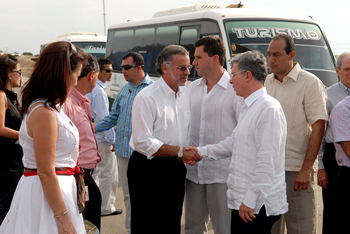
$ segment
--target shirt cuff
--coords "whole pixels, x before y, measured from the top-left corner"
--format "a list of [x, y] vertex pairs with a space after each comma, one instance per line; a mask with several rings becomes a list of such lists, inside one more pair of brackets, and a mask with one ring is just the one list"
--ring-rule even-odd
[[325, 169], [324, 167], [323, 160], [318, 160], [318, 170]]
[[204, 158], [208, 157], [207, 148], [208, 147], [203, 146], [205, 147], [197, 147], [198, 151], [198, 154], [203, 158]]
[[[257, 202], [262, 203], [263, 203], [264, 199], [260, 196], [259, 195], [255, 194], [249, 190], [248, 190], [243, 200], [243, 203], [250, 208], [255, 209], [256, 204]], [[259, 198], [260, 197], [260, 200]]]

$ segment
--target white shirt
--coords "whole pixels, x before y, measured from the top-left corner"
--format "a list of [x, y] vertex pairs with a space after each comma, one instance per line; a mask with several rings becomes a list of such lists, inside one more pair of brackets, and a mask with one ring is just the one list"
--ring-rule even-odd
[[288, 206], [286, 196], [285, 170], [285, 149], [287, 129], [287, 123], [280, 103], [275, 99], [268, 95], [265, 88], [262, 88], [252, 94], [244, 100], [245, 105], [242, 106], [238, 123], [231, 136], [222, 141], [218, 144], [199, 148], [199, 155], [206, 155], [212, 158], [218, 158], [225, 157], [228, 153], [232, 152], [232, 158], [229, 170], [229, 176], [227, 182], [228, 188], [227, 195], [229, 208], [239, 210], [240, 205], [243, 203], [247, 206], [254, 209], [254, 214], [258, 213], [263, 205], [265, 205], [267, 215], [279, 215], [287, 212]]
[[[191, 111], [192, 115], [190, 121], [188, 145], [193, 146], [204, 146], [210, 144], [216, 144], [230, 135], [237, 124], [239, 110], [243, 103], [243, 98], [238, 96], [229, 82], [230, 77], [226, 70], [225, 71], [218, 83], [213, 86], [209, 93], [207, 93], [207, 80], [205, 77], [192, 82], [189, 87]], [[187, 171], [186, 178], [196, 183], [203, 184], [222, 183], [226, 183], [228, 176], [231, 157], [218, 160], [212, 160], [208, 158], [204, 158], [194, 166], [186, 165]]]
[[190, 110], [188, 89], [185, 87], [180, 87], [176, 94], [165, 82], [162, 77], [158, 81], [139, 92], [135, 98], [132, 109], [132, 127], [133, 131], [131, 136], [130, 147], [136, 151], [147, 156], [148, 159], [152, 159], [154, 154], [158, 151], [160, 147], [164, 144], [183, 147], [187, 146], [187, 140], [188, 128], [190, 117]]
[[[104, 117], [109, 115], [109, 102], [108, 97], [105, 91], [106, 87], [104, 83], [102, 81], [98, 80], [97, 79], [97, 83], [95, 87], [91, 93], [86, 94], [86, 97], [89, 98], [90, 102], [91, 109], [91, 113], [94, 119], [94, 122], [97, 123], [103, 119]], [[109, 129], [109, 130], [97, 133], [95, 133], [97, 143], [106, 142], [107, 142], [111, 145], [115, 143], [115, 133], [113, 128]]]

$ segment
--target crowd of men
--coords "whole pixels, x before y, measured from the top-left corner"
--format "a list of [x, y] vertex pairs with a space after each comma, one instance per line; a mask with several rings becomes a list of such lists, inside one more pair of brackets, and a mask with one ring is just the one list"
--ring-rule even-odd
[[[345, 229], [347, 208], [350, 204], [346, 199], [350, 177], [350, 96], [350, 53], [345, 52], [338, 57], [336, 67], [340, 82], [326, 89], [322, 82], [314, 75], [302, 69], [294, 59], [297, 52], [292, 37], [286, 34], [277, 34], [269, 43], [266, 59], [259, 51], [249, 51], [233, 56], [230, 60], [230, 75], [225, 69], [225, 46], [220, 38], [212, 36], [200, 38], [195, 44], [194, 60], [191, 65], [188, 51], [180, 45], [169, 45], [160, 52], [156, 62], [156, 70], [160, 77], [155, 83], [144, 70], [144, 60], [141, 54], [131, 52], [124, 55], [121, 66], [127, 84], [120, 89], [109, 113], [109, 105], [104, 83], [111, 79], [112, 62], [107, 59], [96, 59], [91, 56], [67, 102], [66, 111], [79, 130], [81, 150], [78, 164], [85, 170], [85, 182], [88, 188], [84, 217], [100, 229], [101, 215], [116, 215], [122, 212], [114, 206], [118, 181], [118, 170], [123, 191], [126, 210], [125, 227], [128, 233], [180, 234], [182, 210], [185, 203], [185, 234], [206, 234], [210, 218], [215, 234], [242, 233], [284, 233], [286, 228], [288, 233], [316, 234], [316, 196], [317, 184], [323, 188], [323, 233], [340, 232]], [[188, 77], [193, 66], [201, 77], [185, 87]]]

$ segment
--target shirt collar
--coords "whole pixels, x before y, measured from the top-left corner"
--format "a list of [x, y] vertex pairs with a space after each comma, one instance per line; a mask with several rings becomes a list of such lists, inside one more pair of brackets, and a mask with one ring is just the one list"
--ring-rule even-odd
[[86, 103], [90, 103], [89, 99], [86, 96], [82, 95], [75, 87], [71, 90], [70, 95], [73, 97], [80, 103], [83, 103], [81, 104], [88, 102]]
[[[229, 73], [225, 70], [222, 76], [218, 82], [217, 85], [221, 86], [222, 88], [227, 89], [229, 85], [230, 77]], [[203, 77], [201, 81], [197, 83], [199, 84], [197, 85], [205, 85], [207, 84], [207, 80], [206, 77]]]
[[[293, 68], [292, 69], [283, 79], [283, 81], [285, 77], [287, 77], [291, 78], [295, 81], [297, 81], [299, 73], [300, 73], [301, 69], [301, 68], [298, 62], [296, 62], [293, 64]], [[275, 79], [278, 80], [276, 76], [274, 74]]]
[[162, 76], [159, 80], [160, 84], [160, 85], [167, 96], [169, 98], [173, 97], [174, 99], [176, 96], [180, 97], [182, 92], [181, 89], [181, 88], [180, 86], [177, 93], [176, 93], [172, 90], [164, 80]]
[[249, 96], [245, 99], [244, 98], [245, 105], [246, 103], [247, 107], [249, 107], [258, 99], [262, 96], [267, 94], [266, 88], [264, 87], [256, 91]]
[[145, 73], [145, 76], [143, 80], [136, 86], [135, 86], [130, 82], [129, 81], [129, 86], [130, 84], [133, 88], [138, 86], [142, 84], [148, 84], [148, 85], [154, 82], [152, 81], [154, 80], [151, 80], [148, 74], [149, 73]]
[[97, 83], [104, 91], [106, 89], [106, 85], [100, 80], [98, 78]]
[[350, 93], [350, 89], [341, 82], [339, 82], [339, 85], [340, 89], [344, 90], [344, 92], [346, 92], [348, 96]]

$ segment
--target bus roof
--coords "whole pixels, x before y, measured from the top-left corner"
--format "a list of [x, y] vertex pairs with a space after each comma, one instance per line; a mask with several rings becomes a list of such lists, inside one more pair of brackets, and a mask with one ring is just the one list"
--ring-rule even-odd
[[107, 41], [107, 37], [103, 35], [98, 33], [88, 32], [71, 32], [63, 34], [60, 35], [55, 39], [41, 43], [41, 45], [49, 44], [53, 42], [60, 41], [82, 42], [105, 42]]
[[315, 21], [308, 16], [299, 15], [291, 13], [286, 12], [266, 10], [249, 8], [225, 8], [223, 9], [211, 9], [207, 10], [184, 13], [177, 14], [173, 14], [166, 16], [161, 16], [148, 19], [144, 20], [139, 20], [124, 22], [125, 23], [114, 24], [109, 27], [109, 29], [113, 29], [131, 27], [135, 26], [162, 23], [177, 21], [180, 21], [181, 19], [192, 20], [203, 18], [210, 19], [215, 19], [220, 21], [226, 19], [236, 19], [247, 20], [256, 19], [277, 20], [300, 21], [311, 23], [315, 23]]

